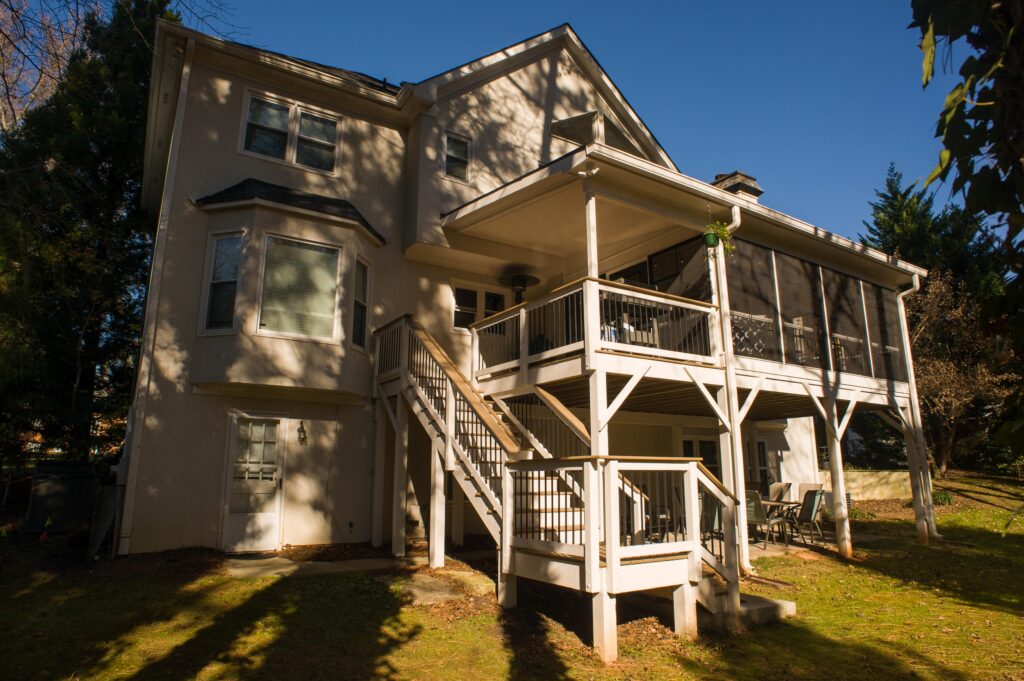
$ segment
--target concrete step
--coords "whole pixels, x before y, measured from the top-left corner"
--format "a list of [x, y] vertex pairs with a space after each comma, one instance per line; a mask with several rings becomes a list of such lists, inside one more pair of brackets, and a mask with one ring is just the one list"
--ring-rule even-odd
[[[741, 594], [740, 626], [750, 628], [773, 624], [796, 615], [796, 604], [791, 601], [767, 598], [750, 594]], [[698, 609], [698, 632], [705, 633], [710, 631], [724, 633], [729, 632], [732, 625], [731, 616], [726, 612], [713, 613], [701, 606]], [[660, 589], [644, 593], [652, 598], [648, 601], [664, 617], [671, 621], [672, 615], [672, 589]]]

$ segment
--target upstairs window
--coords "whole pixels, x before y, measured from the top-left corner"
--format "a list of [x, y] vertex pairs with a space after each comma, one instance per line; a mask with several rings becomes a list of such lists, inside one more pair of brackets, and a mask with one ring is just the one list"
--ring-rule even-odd
[[338, 281], [339, 248], [324, 246], [270, 236], [267, 242], [263, 280], [259, 327], [263, 330], [303, 337], [335, 339]]
[[233, 328], [240, 256], [241, 252], [241, 235], [229, 235], [215, 238], [213, 244], [213, 257], [207, 300], [205, 329], [210, 330], [229, 329]]
[[464, 181], [468, 181], [470, 176], [471, 139], [451, 133], [447, 133], [445, 149], [445, 175]]
[[243, 143], [243, 150], [323, 172], [333, 173], [336, 165], [339, 119], [310, 111], [297, 104], [251, 96], [249, 100]]
[[359, 258], [355, 262], [355, 278], [353, 292], [353, 311], [352, 342], [359, 347], [366, 348], [369, 289], [369, 266]]

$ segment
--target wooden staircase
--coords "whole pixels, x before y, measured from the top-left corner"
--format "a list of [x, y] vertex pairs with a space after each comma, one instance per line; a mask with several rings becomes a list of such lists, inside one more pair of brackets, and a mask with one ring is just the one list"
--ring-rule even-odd
[[[521, 576], [584, 591], [607, 600], [610, 594], [669, 588], [675, 599], [679, 633], [695, 635], [697, 603], [713, 613], [739, 613], [739, 576], [735, 524], [736, 499], [697, 459], [590, 457], [590, 443], [584, 427], [570, 414], [558, 413], [545, 402], [543, 389], [515, 397], [487, 398], [478, 393], [436, 341], [410, 317], [403, 317], [376, 331], [377, 388], [380, 399], [405, 401], [431, 441], [432, 453], [462, 491], [500, 549], [499, 598], [506, 605], [514, 604], [515, 578]], [[595, 629], [605, 619], [595, 608]], [[708, 566], [716, 575], [705, 577], [702, 566]]]

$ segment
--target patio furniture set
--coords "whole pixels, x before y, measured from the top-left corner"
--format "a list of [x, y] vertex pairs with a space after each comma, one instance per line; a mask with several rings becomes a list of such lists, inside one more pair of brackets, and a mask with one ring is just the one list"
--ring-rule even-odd
[[[756, 532], [762, 532], [765, 550], [769, 540], [776, 544], [776, 532], [780, 535], [784, 543], [788, 546], [789, 540], [788, 529], [797, 536], [806, 544], [808, 537], [813, 544], [815, 530], [824, 544], [824, 536], [818, 519], [824, 493], [820, 484], [808, 485], [801, 485], [802, 500], [798, 502], [787, 500], [791, 486], [789, 482], [770, 484], [768, 499], [763, 499], [757, 490], [747, 490], [746, 496], [747, 522], [752, 531], [751, 536]], [[807, 531], [807, 538], [803, 533], [805, 527]]]

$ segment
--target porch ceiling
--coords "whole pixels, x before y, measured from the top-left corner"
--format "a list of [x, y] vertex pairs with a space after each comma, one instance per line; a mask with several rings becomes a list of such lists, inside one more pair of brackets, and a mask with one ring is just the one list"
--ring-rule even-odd
[[[450, 233], [516, 246], [564, 258], [581, 256], [586, 250], [585, 219], [585, 202], [581, 180], [573, 179], [567, 183], [553, 181], [553, 188], [528, 201], [505, 200], [506, 209], [479, 220], [453, 224], [448, 227]], [[679, 225], [668, 218], [635, 205], [598, 195], [595, 200], [597, 215], [599, 253], [605, 254]]]

